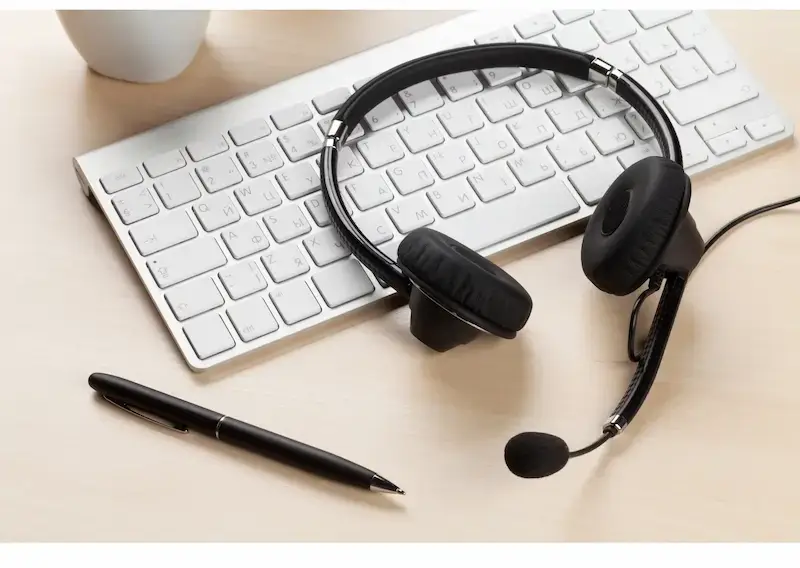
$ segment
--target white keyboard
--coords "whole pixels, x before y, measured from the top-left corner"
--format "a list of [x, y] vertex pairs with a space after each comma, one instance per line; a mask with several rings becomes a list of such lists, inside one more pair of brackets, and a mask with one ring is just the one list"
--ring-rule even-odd
[[[345, 98], [372, 76], [411, 58], [464, 44], [504, 41], [544, 43], [595, 53], [626, 71], [658, 97], [676, 123], [689, 175], [716, 167], [792, 136], [794, 127], [705, 14], [691, 11], [572, 11], [539, 13], [504, 11], [473, 12], [280, 83], [75, 158], [74, 165], [85, 194], [94, 198], [122, 245], [189, 367], [196, 371], [213, 367], [348, 313], [391, 294], [346, 251], [331, 226], [321, 195], [317, 161], [328, 122]], [[449, 234], [488, 256], [588, 217], [604, 191], [625, 166], [659, 151], [650, 129], [625, 102], [591, 83], [532, 69], [513, 68], [462, 73], [417, 85], [380, 104], [351, 136], [339, 162], [339, 177], [347, 202], [363, 232], [393, 258], [405, 233], [427, 225]]]

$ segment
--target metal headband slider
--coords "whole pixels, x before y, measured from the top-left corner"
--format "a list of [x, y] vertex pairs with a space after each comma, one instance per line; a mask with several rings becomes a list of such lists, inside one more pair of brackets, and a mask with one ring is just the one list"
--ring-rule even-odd
[[341, 139], [344, 134], [345, 130], [345, 125], [342, 121], [338, 120], [332, 120], [326, 137], [325, 144], [327, 146], [333, 146]]
[[588, 77], [589, 80], [599, 85], [610, 88], [614, 91], [616, 91], [618, 80], [622, 76], [622, 72], [601, 58], [596, 58], [591, 62]]

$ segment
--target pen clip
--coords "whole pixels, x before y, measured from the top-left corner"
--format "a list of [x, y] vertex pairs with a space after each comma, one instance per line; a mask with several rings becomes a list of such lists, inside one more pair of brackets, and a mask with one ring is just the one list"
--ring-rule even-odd
[[159, 421], [135, 410], [126, 403], [118, 402], [105, 395], [101, 397], [108, 402], [138, 417], [163, 427], [183, 433], [188, 433], [189, 431], [185, 426], [178, 424], [172, 424]]

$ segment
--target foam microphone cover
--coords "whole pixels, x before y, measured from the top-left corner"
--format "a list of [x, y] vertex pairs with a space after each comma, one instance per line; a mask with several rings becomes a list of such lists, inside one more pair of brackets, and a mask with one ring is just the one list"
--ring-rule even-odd
[[525, 478], [539, 478], [551, 475], [561, 470], [566, 464], [570, 457], [569, 449], [565, 441], [560, 438], [550, 434], [533, 432], [524, 432], [515, 436], [508, 441], [505, 448], [505, 461], [510, 471], [517, 476]]

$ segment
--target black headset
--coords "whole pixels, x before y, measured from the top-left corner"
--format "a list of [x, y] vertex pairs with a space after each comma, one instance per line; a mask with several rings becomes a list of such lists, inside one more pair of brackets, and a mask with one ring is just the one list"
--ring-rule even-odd
[[[571, 452], [563, 440], [550, 434], [526, 432], [512, 437], [504, 449], [507, 468], [520, 477], [543, 477], [561, 470], [570, 458], [588, 453], [623, 431], [639, 411], [654, 381], [690, 274], [700, 261], [706, 247], [689, 212], [691, 180], [684, 171], [680, 143], [671, 121], [657, 101], [638, 82], [598, 57], [569, 49], [530, 43], [503, 43], [450, 49], [405, 62], [373, 78], [349, 97], [333, 118], [319, 161], [322, 193], [333, 224], [342, 241], [369, 271], [409, 302], [412, 335], [439, 353], [467, 343], [483, 332], [510, 340], [526, 325], [533, 303], [527, 291], [503, 269], [450, 237], [425, 226], [407, 234], [398, 246], [396, 263], [368, 240], [349, 214], [341, 195], [336, 170], [339, 150], [364, 116], [379, 104], [404, 89], [444, 75], [490, 68], [534, 68], [571, 76], [609, 88], [634, 108], [651, 128], [662, 155], [644, 158], [624, 170], [602, 196], [589, 220], [582, 240], [581, 259], [584, 274], [601, 292], [623, 297], [648, 284], [634, 305], [628, 339], [629, 358], [638, 364], [626, 392], [603, 426], [601, 436], [587, 447]], [[633, 340], [638, 312], [645, 298], [664, 287], [647, 337], [640, 352], [636, 353]]]

